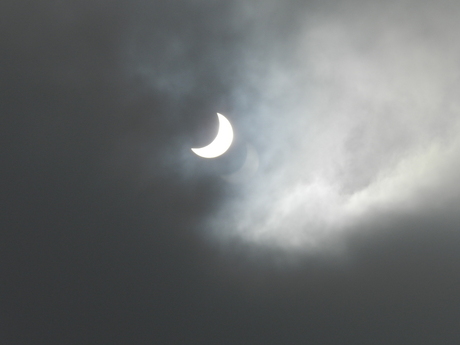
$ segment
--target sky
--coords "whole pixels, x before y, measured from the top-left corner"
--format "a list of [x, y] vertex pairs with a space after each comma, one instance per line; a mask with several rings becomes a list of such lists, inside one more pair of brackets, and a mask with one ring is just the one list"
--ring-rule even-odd
[[[457, 344], [460, 340], [460, 188], [457, 181], [460, 168], [460, 45], [458, 41], [460, 6], [456, 1], [362, 1], [238, 0], [118, 1], [6, 1], [0, 4], [1, 45], [0, 64], [1, 191], [0, 256], [0, 339], [3, 344]], [[221, 157], [206, 160], [195, 155], [189, 148], [206, 146], [218, 132], [217, 112], [227, 116], [236, 135], [232, 147]], [[246, 160], [257, 160], [257, 169], [235, 182], [225, 177], [239, 170]]]

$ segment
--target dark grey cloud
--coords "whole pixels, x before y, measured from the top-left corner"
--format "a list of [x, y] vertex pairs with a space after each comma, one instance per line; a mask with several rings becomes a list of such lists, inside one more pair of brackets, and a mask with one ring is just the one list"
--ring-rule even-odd
[[[454, 2], [344, 2], [256, 1], [234, 2], [189, 0], [167, 3], [139, 1], [5, 2], [0, 5], [2, 39], [0, 95], [2, 159], [0, 261], [0, 338], [4, 344], [112, 343], [294, 344], [304, 343], [359, 344], [457, 344], [459, 337], [458, 261], [459, 235], [457, 171], [458, 167], [458, 46], [456, 39], [459, 6]], [[224, 113], [232, 122], [237, 138], [234, 149], [221, 158], [206, 162], [193, 155], [189, 148], [207, 144], [217, 131], [216, 112]], [[244, 143], [254, 145], [260, 160], [258, 173], [248, 183], [228, 184], [220, 176], [241, 163]]]

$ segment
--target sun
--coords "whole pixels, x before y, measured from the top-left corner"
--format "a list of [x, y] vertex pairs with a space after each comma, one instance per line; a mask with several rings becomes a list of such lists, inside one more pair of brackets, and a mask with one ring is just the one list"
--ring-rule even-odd
[[228, 150], [231, 145], [233, 141], [233, 129], [231, 124], [226, 117], [221, 114], [217, 113], [219, 121], [219, 128], [218, 133], [214, 140], [208, 145], [204, 147], [200, 148], [192, 148], [191, 150], [197, 155], [204, 158], [214, 158], [219, 156], [223, 154]]

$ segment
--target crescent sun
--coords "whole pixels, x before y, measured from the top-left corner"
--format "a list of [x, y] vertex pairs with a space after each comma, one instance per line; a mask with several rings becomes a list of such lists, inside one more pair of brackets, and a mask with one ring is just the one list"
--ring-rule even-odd
[[233, 141], [233, 130], [231, 125], [227, 118], [221, 114], [217, 113], [219, 121], [219, 129], [217, 135], [213, 141], [208, 145], [204, 147], [200, 148], [192, 148], [191, 150], [196, 154], [201, 157], [206, 158], [214, 158], [219, 156], [223, 154], [228, 150], [231, 145]]

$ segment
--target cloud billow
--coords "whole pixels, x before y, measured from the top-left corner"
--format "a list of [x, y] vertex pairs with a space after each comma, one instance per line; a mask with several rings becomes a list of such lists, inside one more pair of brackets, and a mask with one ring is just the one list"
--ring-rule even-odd
[[[250, 183], [239, 187], [241, 194], [226, 201], [220, 213], [211, 217], [208, 228], [218, 238], [238, 238], [253, 244], [301, 251], [325, 248], [343, 234], [359, 227], [374, 217], [392, 217], [402, 213], [415, 217], [428, 212], [436, 212], [431, 202], [435, 199], [437, 205], [449, 205], [457, 190], [453, 179], [458, 168], [459, 140], [458, 114], [460, 107], [456, 94], [459, 89], [457, 63], [460, 51], [453, 34], [458, 26], [452, 13], [448, 14], [441, 7], [433, 9], [427, 3], [414, 12], [392, 3], [362, 7], [357, 3], [351, 3], [346, 13], [324, 12], [271, 3], [253, 13], [245, 6], [242, 16], [247, 15], [252, 24], [240, 62], [243, 78], [233, 90], [236, 114], [246, 138], [255, 143], [261, 157], [261, 166], [257, 176]], [[283, 15], [283, 11], [296, 15], [288, 36], [278, 37], [276, 20], [270, 26], [264, 19]]]

